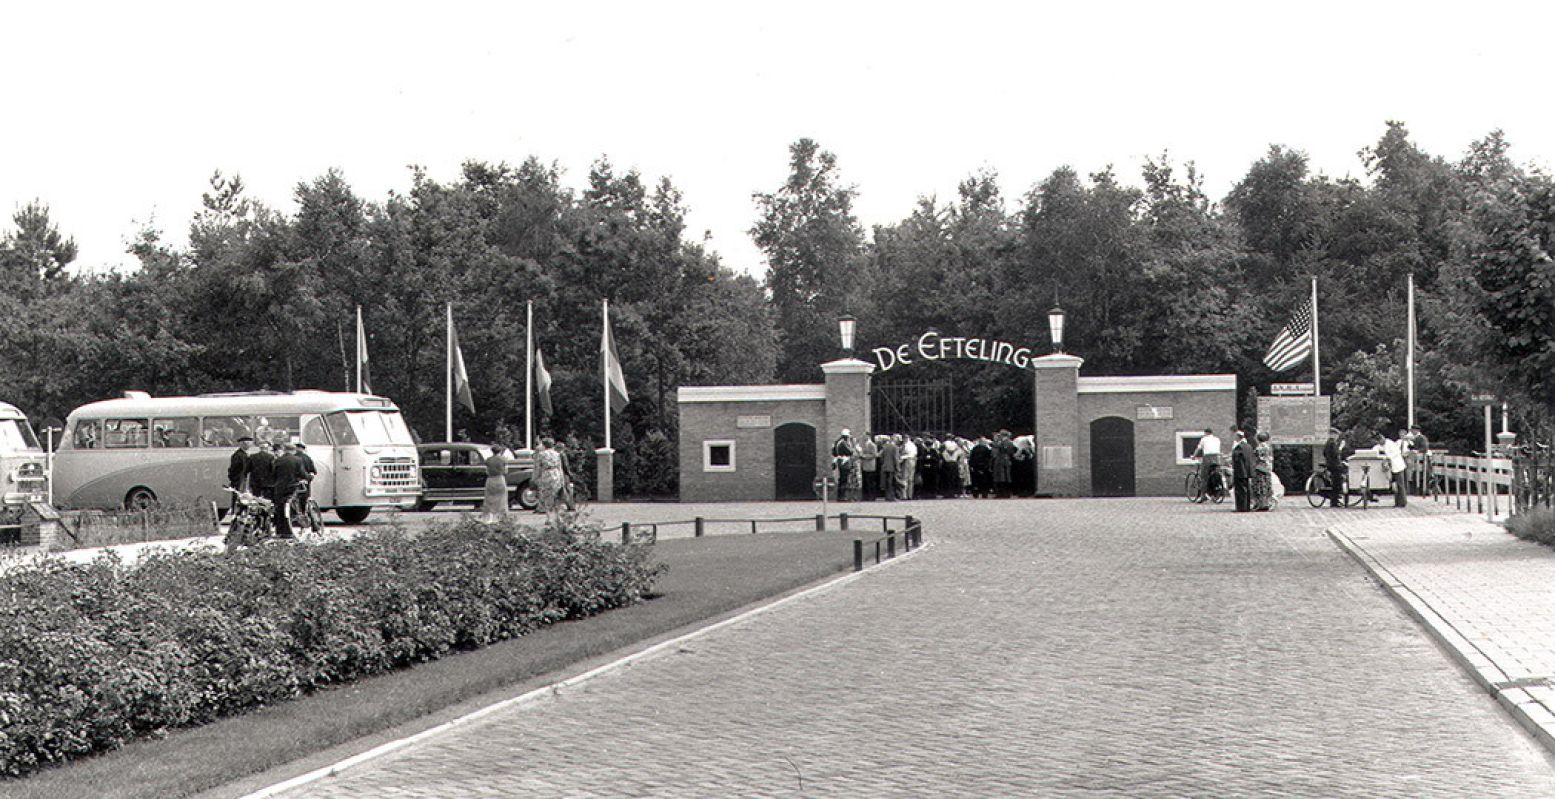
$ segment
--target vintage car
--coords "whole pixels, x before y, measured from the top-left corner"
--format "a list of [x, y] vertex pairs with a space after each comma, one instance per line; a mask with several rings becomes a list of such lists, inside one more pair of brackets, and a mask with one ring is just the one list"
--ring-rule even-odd
[[[479, 504], [483, 501], [486, 479], [485, 461], [493, 452], [489, 445], [466, 442], [432, 442], [418, 445], [423, 494], [416, 510], [430, 510], [440, 503], [458, 502]], [[509, 508], [535, 509], [538, 502], [537, 493], [532, 483], [533, 469], [533, 456], [525, 451], [515, 455], [510, 449], [508, 457]]]

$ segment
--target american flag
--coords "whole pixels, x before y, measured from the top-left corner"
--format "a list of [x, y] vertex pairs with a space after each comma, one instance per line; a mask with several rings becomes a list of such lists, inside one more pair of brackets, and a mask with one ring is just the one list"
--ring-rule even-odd
[[1293, 315], [1291, 319], [1280, 331], [1264, 359], [1264, 364], [1275, 371], [1283, 371], [1299, 364], [1312, 353], [1312, 315], [1309, 307], [1301, 306]]

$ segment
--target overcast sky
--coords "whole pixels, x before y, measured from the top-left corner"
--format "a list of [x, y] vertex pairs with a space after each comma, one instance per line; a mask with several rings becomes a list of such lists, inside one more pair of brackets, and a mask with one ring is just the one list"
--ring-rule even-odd
[[1064, 164], [1088, 174], [1109, 164], [1132, 183], [1144, 158], [1167, 150], [1176, 161], [1195, 161], [1217, 199], [1275, 142], [1302, 150], [1329, 176], [1364, 175], [1356, 151], [1378, 139], [1389, 119], [1402, 120], [1425, 150], [1454, 159], [1491, 129], [1504, 129], [1516, 160], [1544, 167], [1555, 150], [1555, 108], [1548, 85], [1552, 12], [1526, 4], [1318, 3], [766, 3], [341, 3], [10, 3], [0, 9], [0, 213], [0, 231], [10, 231], [13, 211], [34, 198], [49, 205], [57, 225], [80, 244], [79, 267], [94, 269], [130, 262], [123, 244], [147, 222], [179, 245], [213, 171], [241, 174], [253, 197], [290, 214], [293, 186], [337, 167], [360, 196], [373, 202], [410, 187], [409, 165], [423, 165], [435, 180], [453, 180], [465, 160], [518, 163], [531, 155], [562, 166], [566, 184], [581, 188], [591, 162], [602, 156], [652, 182], [667, 176], [684, 192], [692, 238], [706, 231], [727, 265], [761, 276], [766, 268], [746, 232], [754, 220], [753, 192], [776, 190], [787, 173], [787, 145], [807, 135], [838, 156], [843, 177], [859, 191], [855, 209], [865, 226], [900, 221], [923, 194], [953, 199], [957, 183], [980, 169], [996, 170], [1010, 209], [1033, 184]]

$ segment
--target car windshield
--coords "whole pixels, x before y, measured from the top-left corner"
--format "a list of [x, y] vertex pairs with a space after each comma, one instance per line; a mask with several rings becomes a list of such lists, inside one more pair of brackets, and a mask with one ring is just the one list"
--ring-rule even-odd
[[400, 414], [396, 412], [364, 411], [351, 411], [346, 414], [350, 421], [351, 427], [359, 443], [369, 446], [386, 445], [414, 445], [414, 441]]
[[33, 432], [26, 420], [7, 419], [0, 421], [0, 451], [9, 452], [41, 449]]

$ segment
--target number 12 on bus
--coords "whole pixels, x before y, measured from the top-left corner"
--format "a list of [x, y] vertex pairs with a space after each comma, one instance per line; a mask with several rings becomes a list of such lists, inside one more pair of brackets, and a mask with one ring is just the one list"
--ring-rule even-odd
[[374, 508], [413, 508], [421, 492], [415, 443], [397, 407], [387, 398], [361, 394], [299, 391], [290, 393], [261, 392], [154, 398], [140, 392], [127, 392], [124, 398], [89, 403], [71, 412], [54, 466], [55, 500], [67, 508], [143, 507], [158, 503], [214, 502], [226, 506], [227, 468], [242, 436], [273, 443], [303, 442], [318, 471], [311, 493], [322, 509], [333, 509], [347, 523], [361, 523]]

